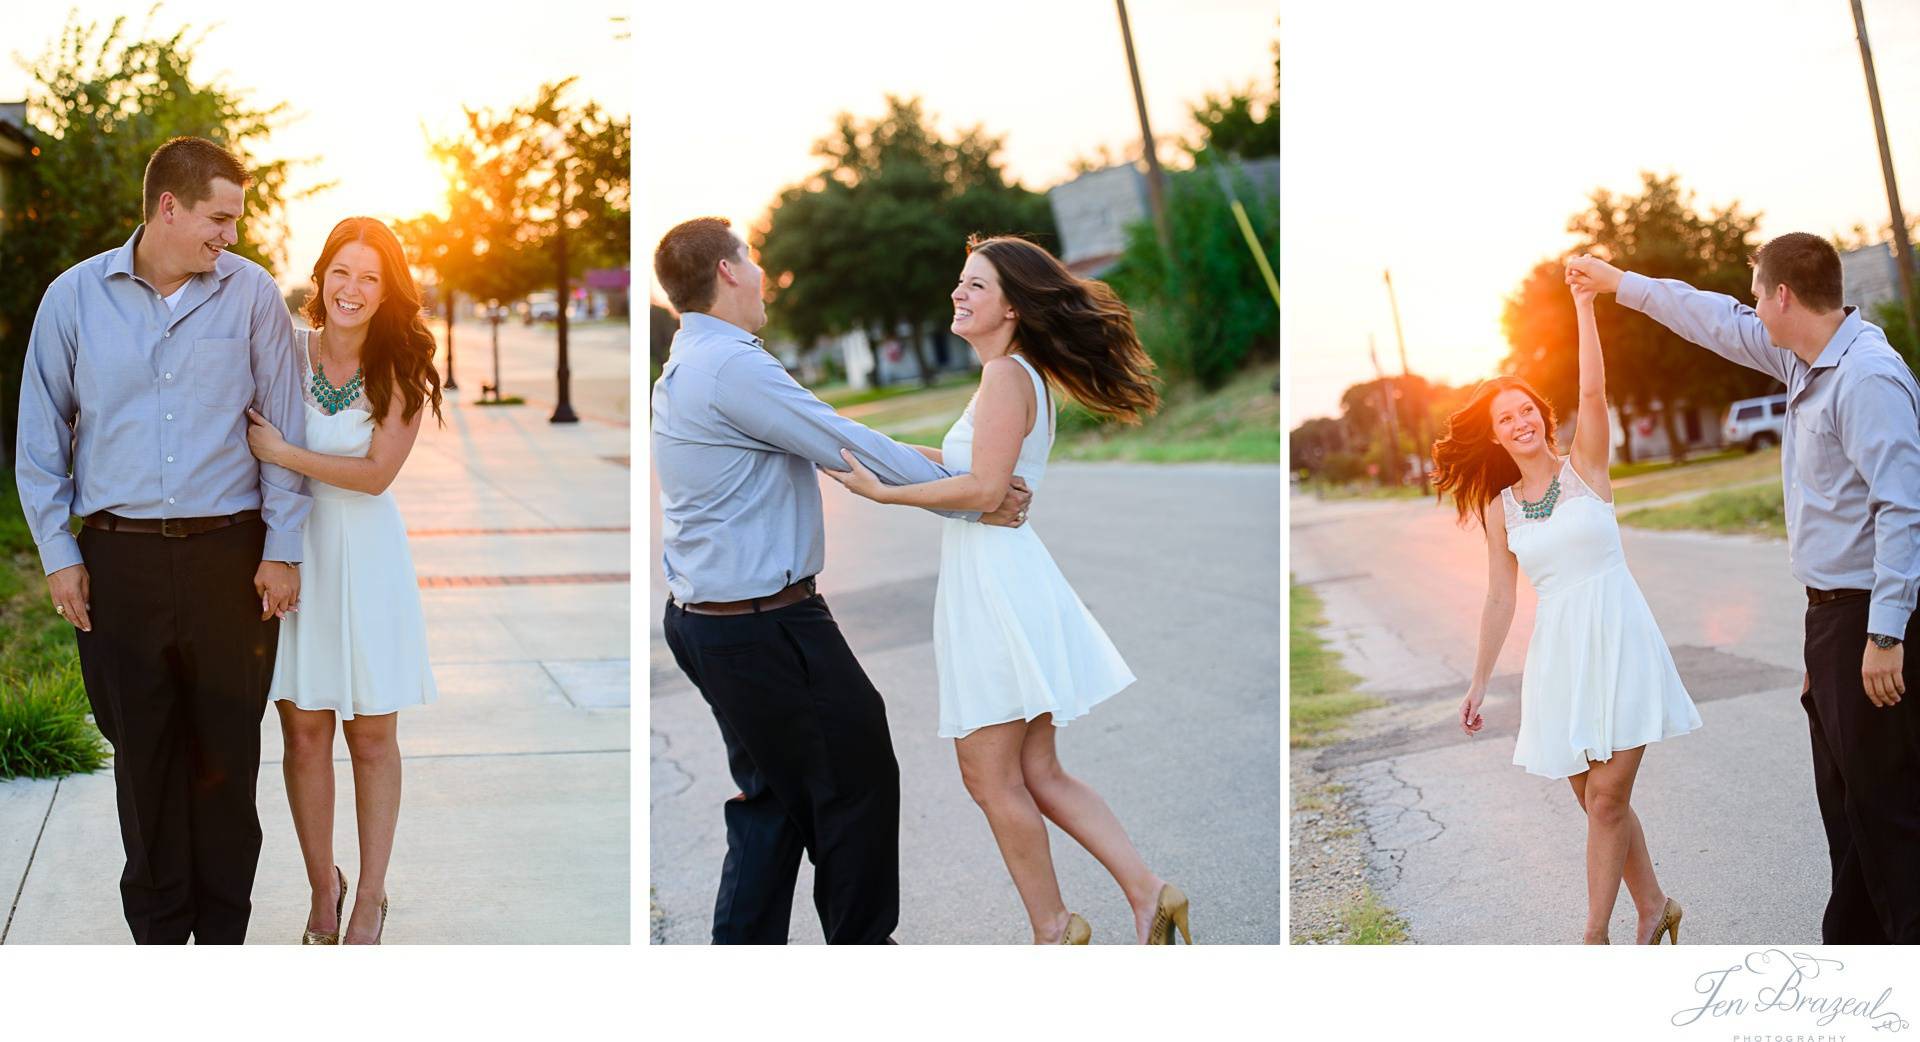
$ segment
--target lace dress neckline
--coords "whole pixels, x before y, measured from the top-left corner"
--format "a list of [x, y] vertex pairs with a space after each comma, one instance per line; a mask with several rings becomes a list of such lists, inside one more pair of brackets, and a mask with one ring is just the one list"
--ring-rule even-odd
[[1527, 525], [1541, 524], [1554, 519], [1569, 502], [1578, 499], [1591, 499], [1611, 509], [1613, 504], [1608, 500], [1602, 499], [1581, 477], [1569, 457], [1563, 457], [1556, 478], [1561, 486], [1553, 512], [1543, 517], [1531, 518], [1526, 516], [1517, 492], [1520, 481], [1501, 490], [1502, 503], [1507, 529]]

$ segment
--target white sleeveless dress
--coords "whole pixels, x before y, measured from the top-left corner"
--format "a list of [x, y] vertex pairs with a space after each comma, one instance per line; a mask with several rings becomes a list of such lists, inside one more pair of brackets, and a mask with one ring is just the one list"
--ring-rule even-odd
[[[934, 645], [939, 684], [941, 737], [962, 738], [981, 727], [1051, 714], [1054, 726], [1066, 725], [1135, 680], [1119, 653], [1064, 578], [1031, 523], [1012, 529], [947, 518], [944, 523], [934, 622]], [[1044, 381], [1023, 357], [1015, 356], [1035, 384], [1036, 421], [1022, 443], [1014, 470], [1038, 497], [1053, 438], [1053, 406]], [[971, 468], [974, 406], [972, 402], [946, 435], [942, 445], [944, 465], [957, 471]]]
[[1520, 726], [1513, 762], [1532, 774], [1560, 780], [1588, 770], [1588, 761], [1608, 761], [1614, 753], [1699, 729], [1702, 722], [1680, 678], [1648, 604], [1627, 568], [1613, 503], [1602, 499], [1584, 482], [1569, 461], [1563, 460], [1559, 474], [1561, 493], [1553, 513], [1544, 519], [1526, 519], [1511, 488], [1501, 491], [1508, 544], [1538, 595], [1536, 617], [1523, 671]]
[[[298, 611], [281, 621], [276, 662], [269, 697], [309, 710], [331, 710], [344, 721], [360, 715], [381, 715], [433, 701], [438, 695], [428, 661], [424, 616], [404, 524], [390, 490], [376, 496], [341, 488], [310, 478], [306, 486], [314, 501], [304, 531]], [[306, 448], [317, 453], [365, 458], [370, 448], [375, 425], [364, 393], [339, 413], [328, 415], [313, 399], [308, 333], [296, 331], [306, 422]]]

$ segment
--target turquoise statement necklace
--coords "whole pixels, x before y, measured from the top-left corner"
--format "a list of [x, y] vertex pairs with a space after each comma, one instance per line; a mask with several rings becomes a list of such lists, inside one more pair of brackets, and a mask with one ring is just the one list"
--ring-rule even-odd
[[313, 360], [312, 393], [319, 406], [329, 417], [348, 407], [358, 396], [364, 384], [362, 369], [357, 367], [352, 377], [344, 384], [338, 387], [333, 386], [325, 375], [317, 350]]
[[1537, 520], [1549, 517], [1552, 513], [1560, 495], [1561, 488], [1557, 474], [1552, 480], [1546, 492], [1539, 501], [1529, 502], [1516, 496], [1525, 518], [1531, 520]]

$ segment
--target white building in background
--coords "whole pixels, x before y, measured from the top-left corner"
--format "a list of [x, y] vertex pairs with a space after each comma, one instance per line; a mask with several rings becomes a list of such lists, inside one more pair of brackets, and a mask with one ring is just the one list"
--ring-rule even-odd
[[[1868, 319], [1872, 320], [1874, 308], [1880, 303], [1900, 300], [1898, 270], [1892, 243], [1887, 241], [1840, 253], [1843, 279], [1843, 304], [1858, 306]], [[1916, 249], [1916, 267], [1920, 269], [1920, 249]]]
[[1088, 172], [1048, 190], [1047, 196], [1060, 238], [1061, 260], [1081, 278], [1097, 278], [1117, 261], [1126, 248], [1128, 225], [1150, 219], [1146, 176], [1133, 164], [1122, 164]]

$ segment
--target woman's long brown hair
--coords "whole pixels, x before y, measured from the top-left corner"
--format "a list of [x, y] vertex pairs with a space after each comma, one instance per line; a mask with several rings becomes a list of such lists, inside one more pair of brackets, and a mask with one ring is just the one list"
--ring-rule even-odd
[[1553, 446], [1558, 425], [1551, 407], [1525, 380], [1510, 375], [1488, 379], [1477, 387], [1465, 405], [1451, 415], [1443, 436], [1432, 445], [1435, 490], [1441, 497], [1451, 493], [1458, 515], [1458, 523], [1464, 527], [1470, 517], [1485, 525], [1484, 507], [1503, 489], [1517, 482], [1522, 475], [1510, 455], [1494, 438], [1491, 406], [1495, 397], [1508, 389], [1519, 389], [1532, 399], [1543, 420], [1546, 445]]
[[1044, 248], [1019, 237], [969, 238], [968, 253], [984, 255], [998, 275], [1002, 291], [1016, 315], [1015, 345], [1045, 379], [1092, 411], [1128, 424], [1136, 424], [1160, 407], [1153, 362], [1135, 333], [1131, 312], [1106, 283], [1078, 278]]
[[301, 310], [313, 329], [322, 329], [326, 320], [324, 271], [342, 247], [357, 242], [372, 248], [381, 260], [384, 297], [370, 324], [360, 361], [366, 394], [376, 423], [384, 418], [395, 393], [401, 395], [404, 422], [410, 422], [428, 403], [442, 427], [440, 379], [433, 362], [436, 345], [422, 310], [421, 295], [408, 267], [401, 242], [383, 222], [369, 217], [348, 217], [334, 227], [311, 274], [316, 289]]

